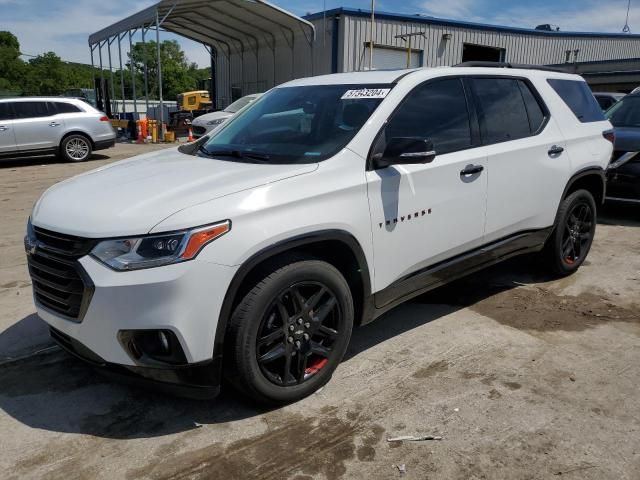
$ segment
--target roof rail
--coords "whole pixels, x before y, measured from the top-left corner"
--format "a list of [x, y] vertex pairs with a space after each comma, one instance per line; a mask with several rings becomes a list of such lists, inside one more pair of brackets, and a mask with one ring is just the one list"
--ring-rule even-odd
[[547, 71], [561, 73], [568, 73], [561, 68], [544, 66], [540, 65], [518, 64], [503, 62], [479, 61], [468, 61], [453, 65], [455, 67], [481, 67], [504, 68], [529, 69]]

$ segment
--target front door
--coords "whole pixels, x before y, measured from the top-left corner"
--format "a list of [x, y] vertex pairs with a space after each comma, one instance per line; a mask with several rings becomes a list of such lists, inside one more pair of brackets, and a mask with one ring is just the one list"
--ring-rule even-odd
[[435, 159], [425, 164], [397, 165], [367, 172], [368, 194], [373, 235], [376, 305], [381, 307], [390, 302], [400, 284], [406, 285], [407, 278], [437, 263], [479, 246], [482, 242], [487, 194], [487, 159], [483, 148], [475, 148], [479, 142], [477, 122], [468, 103], [463, 81], [459, 78], [447, 78], [423, 83], [411, 92], [392, 116], [378, 138], [373, 151], [374, 156], [383, 151], [386, 143], [393, 137], [416, 137], [432, 140], [436, 154]]
[[25, 151], [49, 149], [58, 147], [61, 140], [62, 132], [64, 129], [64, 120], [56, 116], [51, 114], [55, 112], [49, 112], [47, 102], [41, 101], [18, 101], [14, 103], [14, 107], [16, 118], [14, 122], [15, 133], [18, 150]]

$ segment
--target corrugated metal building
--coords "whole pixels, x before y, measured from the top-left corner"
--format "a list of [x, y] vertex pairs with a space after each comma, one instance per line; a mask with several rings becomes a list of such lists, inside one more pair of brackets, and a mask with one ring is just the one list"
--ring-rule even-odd
[[[631, 70], [640, 70], [640, 35], [551, 31], [506, 27], [440, 19], [421, 15], [404, 15], [382, 12], [375, 12], [373, 67], [377, 69], [407, 67], [408, 41], [411, 41], [410, 66], [415, 67], [427, 67], [453, 65], [465, 61], [477, 60], [546, 65], [562, 65], [571, 71], [576, 63], [624, 60], [628, 65], [636, 62], [637, 68]], [[216, 81], [218, 104], [224, 107], [233, 98], [267, 89], [292, 78], [329, 73], [369, 69], [369, 47], [371, 26], [370, 11], [357, 9], [339, 8], [303, 17], [314, 25], [316, 36], [311, 42], [302, 30], [286, 44], [281, 42], [274, 55], [245, 52], [243, 61], [238, 53], [231, 54], [231, 69], [227, 59], [220, 54], [216, 61]], [[617, 89], [632, 89], [640, 84], [640, 75], [625, 77], [625, 83], [615, 82]], [[607, 84], [606, 72], [599, 72], [599, 85]]]

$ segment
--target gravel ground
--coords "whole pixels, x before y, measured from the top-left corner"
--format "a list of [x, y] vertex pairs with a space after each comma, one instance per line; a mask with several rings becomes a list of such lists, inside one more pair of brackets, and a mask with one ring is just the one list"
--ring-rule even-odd
[[[256, 409], [227, 388], [216, 401], [202, 402], [178, 399], [113, 383], [51, 345], [42, 322], [35, 316], [22, 247], [23, 228], [34, 201], [49, 185], [72, 175], [158, 146], [118, 145], [85, 164], [63, 164], [47, 159], [0, 162], [0, 387], [0, 478], [97, 479], [378, 479], [529, 479], [565, 477], [579, 479], [639, 479], [640, 471], [640, 208], [607, 207], [601, 216], [593, 249], [584, 267], [575, 276], [553, 281], [539, 271], [535, 257], [518, 258], [417, 298], [355, 332], [346, 358], [324, 390], [289, 407], [270, 410]], [[442, 440], [415, 442], [387, 442], [387, 438], [401, 435], [438, 435]]]

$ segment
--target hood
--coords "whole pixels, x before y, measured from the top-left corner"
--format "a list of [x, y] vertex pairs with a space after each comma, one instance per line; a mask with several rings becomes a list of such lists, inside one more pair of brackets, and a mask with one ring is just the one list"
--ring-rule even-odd
[[[143, 234], [148, 232], [161, 221], [180, 210], [227, 195], [317, 170], [317, 164], [288, 165], [276, 165], [245, 163], [186, 155], [174, 149], [146, 154], [82, 174], [55, 185], [46, 191], [37, 202], [32, 213], [32, 221], [34, 225], [62, 233], [91, 238], [99, 238]], [[224, 212], [212, 212], [211, 222], [226, 218]]]
[[206, 126], [207, 122], [214, 120], [221, 119], [226, 119], [234, 115], [233, 114], [225, 111], [218, 111], [216, 112], [208, 113], [195, 118], [192, 122], [193, 125]]
[[615, 127], [615, 145], [614, 150], [628, 152], [640, 151], [640, 128], [622, 127]]

